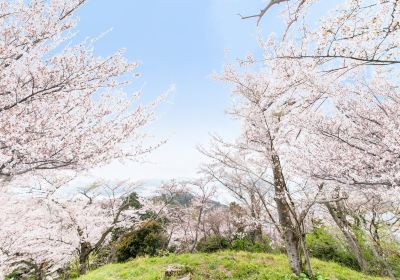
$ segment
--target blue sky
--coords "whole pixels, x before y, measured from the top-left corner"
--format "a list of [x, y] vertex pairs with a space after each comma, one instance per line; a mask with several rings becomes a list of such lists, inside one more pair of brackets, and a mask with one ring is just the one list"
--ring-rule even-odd
[[[125, 178], [154, 181], [195, 176], [196, 169], [203, 159], [196, 149], [196, 145], [206, 145], [210, 139], [209, 133], [217, 133], [232, 140], [239, 132], [239, 125], [224, 113], [230, 102], [229, 86], [209, 78], [213, 72], [220, 72], [225, 62], [232, 62], [237, 58], [242, 58], [250, 52], [258, 54], [259, 50], [256, 38], [261, 31], [257, 28], [254, 20], [241, 20], [237, 13], [253, 14], [263, 7], [264, 2], [260, 0], [148, 0], [144, 1], [132, 0], [90, 0], [78, 11], [79, 21], [77, 40], [81, 40], [87, 37], [95, 37], [112, 28], [112, 31], [96, 43], [95, 51], [97, 55], [106, 56], [121, 48], [126, 49], [126, 58], [140, 62], [139, 72], [141, 77], [129, 90], [143, 88], [143, 102], [151, 101], [164, 92], [173, 84], [177, 88], [157, 111], [158, 119], [149, 129], [156, 139], [168, 139], [168, 142], [150, 155], [147, 163], [115, 163], [93, 171], [93, 176], [112, 178]], [[263, 20], [261, 26], [264, 35], [282, 28], [282, 22], [272, 10], [271, 15]], [[225, 56], [228, 49], [229, 57]]]

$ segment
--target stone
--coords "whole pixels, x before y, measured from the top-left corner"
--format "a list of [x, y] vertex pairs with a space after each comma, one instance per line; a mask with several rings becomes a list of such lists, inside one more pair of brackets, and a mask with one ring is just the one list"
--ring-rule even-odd
[[177, 276], [181, 276], [187, 273], [188, 272], [188, 268], [186, 266], [178, 264], [170, 264], [166, 269], [164, 274], [166, 277]]

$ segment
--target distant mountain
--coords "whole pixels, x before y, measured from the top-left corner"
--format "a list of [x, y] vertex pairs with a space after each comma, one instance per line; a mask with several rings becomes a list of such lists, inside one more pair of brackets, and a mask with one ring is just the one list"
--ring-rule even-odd
[[[155, 196], [154, 199], [159, 200], [166, 202], [177, 205], [185, 206], [187, 207], [192, 205], [192, 202], [194, 198], [193, 194], [189, 192], [180, 192], [182, 193], [177, 193], [172, 197], [168, 197], [167, 195], [163, 194], [164, 195]], [[217, 201], [213, 200], [209, 200], [208, 203], [209, 203], [214, 207], [218, 208], [223, 207], [228, 207], [228, 206]]]

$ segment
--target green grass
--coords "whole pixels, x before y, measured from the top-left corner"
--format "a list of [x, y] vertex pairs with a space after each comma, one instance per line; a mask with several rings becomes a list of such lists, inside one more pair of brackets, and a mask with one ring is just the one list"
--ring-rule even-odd
[[[266, 279], [292, 279], [286, 256], [278, 254], [250, 253], [246, 252], [225, 251], [210, 254], [202, 253], [192, 254], [170, 255], [165, 257], [139, 258], [126, 263], [110, 264], [93, 271], [82, 277], [78, 280], [146, 280], [167, 279], [163, 276], [166, 267], [170, 264], [179, 264], [188, 266], [188, 271], [191, 271], [192, 279], [239, 279], [243, 280]], [[321, 274], [326, 278], [332, 280], [378, 280], [383, 278], [368, 276], [339, 265], [335, 263], [320, 261], [313, 258], [312, 263], [314, 271]]]

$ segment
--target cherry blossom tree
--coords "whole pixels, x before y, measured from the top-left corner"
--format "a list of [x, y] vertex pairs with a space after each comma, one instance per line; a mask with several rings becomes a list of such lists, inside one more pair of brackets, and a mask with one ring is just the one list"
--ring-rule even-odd
[[341, 197], [341, 200], [325, 202], [320, 205], [326, 207], [313, 212], [320, 223], [334, 231], [340, 230], [339, 238], [343, 239], [346, 243], [349, 250], [354, 256], [362, 270], [366, 272], [371, 271], [372, 266], [383, 275], [396, 279], [395, 269], [389, 261], [390, 257], [398, 254], [398, 250], [397, 245], [399, 241], [397, 233], [399, 224], [398, 189], [388, 189], [384, 186], [378, 187], [369, 187], [361, 188], [349, 185], [350, 186], [337, 187], [331, 192], [330, 197]]
[[55, 226], [65, 229], [63, 240], [58, 240], [61, 242], [67, 242], [78, 253], [78, 257], [80, 269], [80, 274], [85, 274], [88, 268], [89, 257], [93, 252], [97, 252], [110, 240], [112, 231], [117, 228], [130, 228], [139, 223], [138, 214], [138, 210], [141, 206], [135, 193], [133, 193], [135, 185], [122, 181], [113, 183], [111, 182], [91, 186], [82, 190], [80, 194], [71, 200], [64, 201], [59, 199], [53, 198], [50, 203], [51, 210], [58, 216], [61, 223]]
[[0, 66], [2, 70], [0, 80], [0, 178], [4, 184], [16, 176], [43, 170], [61, 169], [82, 170], [120, 158], [133, 158], [150, 150], [142, 144], [143, 135], [139, 130], [152, 119], [152, 104], [145, 106], [136, 105], [139, 97], [139, 93], [131, 94], [124, 93], [123, 88], [132, 81], [133, 71], [137, 64], [125, 61], [122, 50], [105, 58], [96, 56], [93, 51], [93, 41], [88, 40], [75, 45], [70, 44], [77, 21], [75, 11], [86, 1], [82, 0], [67, 1], [63, 0], [54, 0], [48, 1], [34, 0], [32, 1], [5, 1], [0, 4]]
[[[240, 147], [256, 153], [260, 156], [261, 170], [268, 170], [266, 174], [270, 176], [267, 182], [271, 182], [270, 186], [276, 208], [281, 236], [285, 243], [291, 269], [298, 275], [304, 270], [302, 255], [306, 265], [308, 273], [312, 274], [311, 267], [304, 241], [305, 233], [304, 223], [307, 213], [311, 206], [317, 199], [321, 190], [314, 184], [309, 185], [306, 181], [298, 180], [294, 177], [290, 178], [290, 168], [283, 167], [283, 161], [286, 157], [290, 140], [296, 138], [295, 126], [289, 117], [300, 108], [295, 106], [296, 100], [290, 97], [292, 92], [288, 90], [289, 85], [283, 78], [275, 79], [275, 74], [279, 73], [281, 69], [287, 66], [277, 63], [274, 68], [268, 69], [268, 71], [252, 72], [247, 70], [240, 72], [231, 67], [227, 67], [224, 72], [219, 78], [234, 85], [233, 93], [237, 95], [239, 100], [234, 106], [231, 112], [233, 116], [241, 120], [243, 129], [239, 141]], [[296, 204], [291, 187], [298, 186], [308, 191], [308, 195], [312, 198], [310, 206], [304, 207], [304, 202], [300, 198]]]
[[28, 272], [33, 272], [36, 279], [44, 279], [48, 276], [54, 275], [58, 269], [63, 268], [71, 258], [72, 252], [68, 244], [61, 242], [56, 242], [52, 240], [56, 238], [61, 240], [62, 236], [62, 232], [54, 225], [60, 221], [57, 219], [53, 220], [41, 198], [36, 198], [2, 194], [1, 197], [1, 222], [2, 226], [0, 230], [0, 251], [1, 265], [0, 270], [5, 274], [17, 269], [26, 267]]
[[273, 198], [273, 191], [270, 189], [273, 184], [269, 170], [259, 156], [255, 153], [239, 143], [227, 143], [219, 137], [214, 137], [211, 150], [207, 150], [202, 147], [200, 151], [209, 158], [209, 162], [202, 165], [201, 170], [207, 176], [211, 177], [215, 182], [221, 185], [232, 195], [235, 200], [242, 208], [242, 215], [246, 217], [248, 223], [254, 223], [254, 229], [251, 234], [254, 238], [254, 241], [261, 241], [263, 233], [263, 228], [272, 225], [279, 235], [280, 229], [277, 219]]
[[[267, 40], [260, 40], [264, 52], [261, 60], [250, 56], [241, 62], [241, 71], [228, 66], [221, 78], [235, 85], [234, 92], [239, 95], [238, 105], [232, 110], [234, 115], [244, 122], [244, 141], [257, 147], [264, 146], [268, 147], [264, 152], [270, 160], [275, 182], [283, 190], [287, 188], [285, 171], [308, 182], [314, 189], [323, 194], [326, 205], [341, 204], [344, 197], [328, 197], [333, 191], [352, 184], [361, 188], [367, 186], [395, 186], [398, 181], [397, 122], [398, 103], [400, 16], [398, 1], [345, 1], [333, 4], [326, 13], [316, 12], [319, 1], [269, 1], [266, 7], [258, 14], [242, 18], [257, 17], [258, 21], [267, 14], [272, 6], [282, 3], [286, 29], [280, 36], [271, 35]], [[291, 264], [293, 272], [299, 273], [299, 266]], [[281, 213], [288, 213], [283, 202]], [[287, 220], [283, 214], [280, 218], [280, 223]]]
[[138, 210], [142, 206], [133, 192], [135, 185], [124, 182], [108, 182], [90, 186], [81, 190], [79, 194], [69, 198], [54, 194], [47, 197], [21, 197], [17, 195], [3, 198], [12, 201], [2, 205], [2, 220], [5, 226], [0, 231], [2, 243], [1, 248], [7, 269], [11, 269], [20, 264], [29, 262], [37, 270], [42, 274], [41, 279], [47, 274], [55, 273], [73, 261], [75, 256], [79, 264], [79, 273], [84, 275], [89, 267], [89, 256], [103, 248], [110, 240], [113, 229], [121, 228], [131, 228], [139, 223], [138, 214], [145, 208]]
[[215, 186], [208, 177], [184, 181], [177, 181], [173, 180], [162, 185], [154, 199], [156, 205], [154, 209], [158, 209], [156, 217], [163, 217], [166, 222], [165, 225], [168, 237], [167, 246], [175, 247], [177, 252], [194, 252], [200, 239], [205, 237], [209, 237], [212, 233], [216, 234], [216, 232], [223, 234], [228, 228], [227, 224], [221, 221], [216, 217], [216, 213], [221, 213], [222, 209], [213, 199], [215, 194]]
[[383, 271], [392, 279], [397, 279], [394, 271], [388, 261], [388, 255], [397, 253], [395, 248], [388, 248], [384, 244], [388, 242], [395, 244], [399, 242], [396, 232], [399, 228], [399, 203], [398, 188], [387, 189], [386, 187], [380, 187], [379, 189], [375, 188], [365, 188], [360, 190], [359, 188], [351, 188], [352, 192], [349, 192], [349, 198], [346, 202], [345, 209], [349, 210], [346, 214], [353, 217], [353, 221], [356, 227], [360, 229], [367, 238], [366, 242]]

